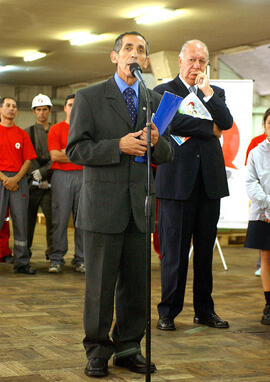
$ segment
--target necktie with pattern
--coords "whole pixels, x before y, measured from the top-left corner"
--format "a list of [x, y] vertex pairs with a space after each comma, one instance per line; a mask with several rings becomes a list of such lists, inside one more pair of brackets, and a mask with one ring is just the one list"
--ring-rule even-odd
[[136, 123], [137, 117], [137, 112], [135, 104], [133, 98], [135, 94], [136, 96], [135, 90], [129, 87], [125, 89], [123, 93], [124, 95], [124, 97], [127, 107], [132, 123], [133, 128], [134, 127]]
[[197, 90], [195, 86], [190, 86], [189, 89], [190, 93], [195, 92], [193, 93], [197, 94]]

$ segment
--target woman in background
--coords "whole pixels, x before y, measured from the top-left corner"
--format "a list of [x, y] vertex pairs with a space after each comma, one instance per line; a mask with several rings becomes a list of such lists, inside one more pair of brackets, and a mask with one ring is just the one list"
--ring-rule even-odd
[[261, 253], [261, 277], [266, 303], [261, 321], [262, 324], [270, 325], [270, 223], [270, 138], [270, 108], [265, 111], [263, 118], [263, 121], [266, 139], [251, 151], [248, 157], [247, 166], [247, 173], [246, 186], [248, 195], [251, 201], [250, 213], [246, 239], [245, 243], [245, 247], [259, 249]]

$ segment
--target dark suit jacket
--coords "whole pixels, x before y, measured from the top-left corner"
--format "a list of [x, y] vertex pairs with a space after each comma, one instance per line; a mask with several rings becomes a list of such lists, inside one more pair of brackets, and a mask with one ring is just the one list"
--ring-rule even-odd
[[[229, 195], [223, 155], [219, 140], [213, 134], [213, 122], [183, 115], [177, 114], [174, 119], [171, 125], [171, 133], [180, 136], [190, 136], [190, 139], [180, 146], [176, 144], [172, 138], [171, 141], [175, 152], [173, 162], [169, 164], [164, 164], [158, 167], [156, 178], [156, 189], [157, 197], [161, 198], [177, 200], [185, 200], [189, 198], [193, 189], [200, 166], [207, 195], [210, 199], [216, 199]], [[203, 100], [204, 94], [199, 90], [197, 95], [207, 108], [220, 129], [225, 130], [232, 127], [233, 120], [229, 110], [225, 103], [225, 97], [224, 90], [216, 86], [212, 86], [214, 93], [211, 99], [206, 104]], [[178, 76], [175, 79], [165, 84], [157, 86], [154, 90], [162, 94], [165, 90], [183, 97], [190, 93]]]
[[[136, 223], [140, 231], [145, 232], [145, 214], [144, 210], [147, 182], [147, 165], [135, 162], [134, 157], [121, 153], [119, 149], [119, 139], [127, 134], [144, 128], [146, 123], [146, 102], [143, 89], [139, 87], [139, 99], [137, 125], [133, 129], [125, 102], [121, 93], [113, 78], [108, 81], [77, 91], [71, 115], [69, 135], [66, 151], [69, 158], [74, 163], [83, 165], [83, 183], [81, 191], [78, 212], [76, 220], [76, 226], [82, 229], [102, 233], [118, 233], [123, 232], [127, 225], [132, 211]], [[164, 137], [160, 137], [152, 153], [152, 161], [156, 164], [172, 161], [173, 152], [170, 143]], [[161, 96], [150, 90], [151, 108], [153, 112], [157, 109]], [[154, 230], [155, 200], [153, 200], [152, 211], [152, 227]], [[152, 191], [154, 195], [154, 184], [152, 175]]]

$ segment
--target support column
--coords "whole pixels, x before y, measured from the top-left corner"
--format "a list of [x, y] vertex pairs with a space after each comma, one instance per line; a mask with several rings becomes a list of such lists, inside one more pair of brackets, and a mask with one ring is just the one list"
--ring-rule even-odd
[[155, 78], [157, 84], [159, 84], [163, 82], [161, 81], [173, 79], [179, 72], [178, 58], [179, 52], [177, 51], [159, 51], [161, 52], [157, 52], [150, 55], [150, 60], [152, 72]]
[[214, 56], [210, 56], [209, 61], [209, 72], [210, 70], [209, 77], [211, 79], [219, 79], [219, 70], [218, 59], [218, 55], [212, 55]]

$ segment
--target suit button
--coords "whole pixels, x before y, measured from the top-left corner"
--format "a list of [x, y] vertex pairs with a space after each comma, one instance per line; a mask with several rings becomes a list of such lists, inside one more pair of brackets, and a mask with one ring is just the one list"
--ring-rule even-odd
[[195, 156], [198, 158], [200, 158], [200, 155], [198, 154]]

